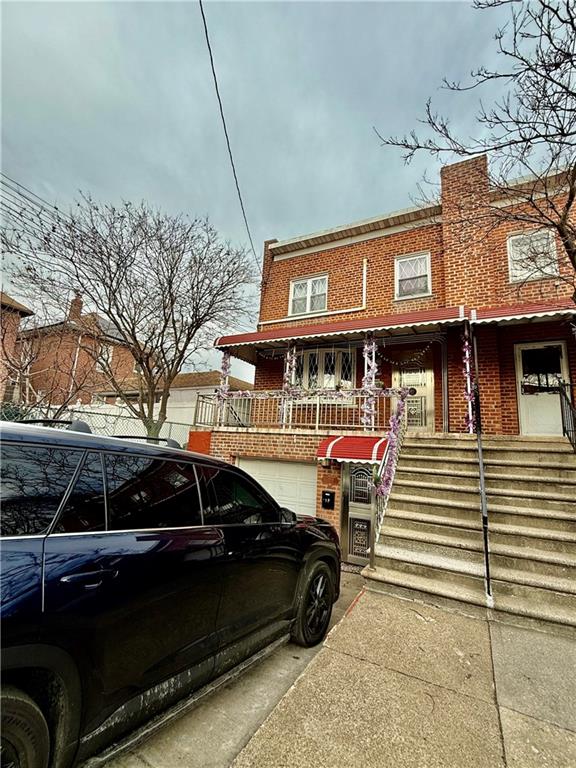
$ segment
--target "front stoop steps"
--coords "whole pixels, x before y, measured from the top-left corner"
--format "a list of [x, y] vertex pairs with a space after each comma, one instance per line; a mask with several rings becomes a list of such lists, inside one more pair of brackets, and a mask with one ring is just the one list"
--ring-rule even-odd
[[[485, 438], [483, 442], [489, 519], [489, 543], [494, 609], [527, 617], [576, 627], [576, 457], [566, 439]], [[376, 546], [376, 569], [365, 568], [363, 574], [367, 579], [486, 607], [484, 564], [476, 436], [437, 435], [409, 437], [404, 442], [382, 531]]]

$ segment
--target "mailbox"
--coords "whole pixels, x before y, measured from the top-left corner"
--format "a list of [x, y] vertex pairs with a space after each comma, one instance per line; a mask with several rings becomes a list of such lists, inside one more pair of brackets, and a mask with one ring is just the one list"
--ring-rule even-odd
[[322, 493], [322, 508], [324, 509], [333, 510], [335, 506], [335, 492], [331, 491], [323, 490]]

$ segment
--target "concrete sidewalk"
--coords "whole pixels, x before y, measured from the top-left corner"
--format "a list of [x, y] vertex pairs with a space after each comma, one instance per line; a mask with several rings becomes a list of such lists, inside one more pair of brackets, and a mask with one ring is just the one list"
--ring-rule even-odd
[[550, 627], [526, 628], [442, 609], [424, 603], [365, 591], [328, 637], [322, 649], [234, 761], [233, 768], [305, 768], [376, 768], [416, 766], [420, 768], [536, 768], [574, 768], [576, 764], [576, 638]]

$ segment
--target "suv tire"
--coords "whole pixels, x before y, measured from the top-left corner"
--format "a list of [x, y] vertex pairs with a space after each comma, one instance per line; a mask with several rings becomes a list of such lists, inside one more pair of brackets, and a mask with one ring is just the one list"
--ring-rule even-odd
[[311, 568], [306, 577], [302, 593], [297, 610], [295, 623], [292, 632], [292, 640], [299, 645], [309, 647], [318, 644], [325, 637], [330, 621], [334, 597], [334, 582], [331, 568], [324, 562], [316, 562]]
[[2, 689], [1, 696], [1, 723], [2, 727], [1, 746], [1, 762], [2, 768], [14, 765], [18, 768], [46, 768], [48, 764], [50, 748], [50, 740], [48, 727], [42, 712], [35, 702], [26, 694], [13, 686], [7, 686]]

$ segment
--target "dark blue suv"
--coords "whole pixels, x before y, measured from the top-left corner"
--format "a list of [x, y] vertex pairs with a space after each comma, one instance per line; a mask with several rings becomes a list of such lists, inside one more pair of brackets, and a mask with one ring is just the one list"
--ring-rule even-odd
[[289, 634], [298, 644], [313, 645], [324, 637], [339, 589], [340, 557], [337, 534], [329, 524], [312, 518], [300, 519], [280, 506], [246, 473], [221, 461], [176, 449], [54, 428], [4, 423], [1, 430], [2, 634], [2, 767], [61, 768], [82, 760], [139, 723], [227, 671], [276, 639]]

